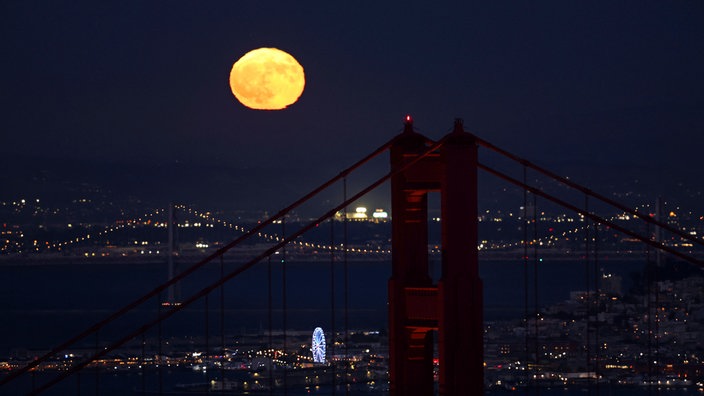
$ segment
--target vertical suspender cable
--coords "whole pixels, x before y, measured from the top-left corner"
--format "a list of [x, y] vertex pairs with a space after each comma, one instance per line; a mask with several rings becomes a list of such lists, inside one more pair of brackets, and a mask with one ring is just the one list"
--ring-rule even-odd
[[204, 329], [205, 335], [204, 358], [203, 360], [206, 379], [207, 384], [206, 389], [206, 393], [210, 394], [210, 376], [208, 368], [210, 359], [210, 355], [209, 340], [210, 336], [209, 331], [209, 297], [210, 293], [204, 295], [204, 322], [205, 324]]
[[329, 219], [330, 225], [330, 282], [331, 304], [331, 339], [328, 343], [330, 346], [330, 358], [332, 369], [332, 392], [334, 396], [336, 393], [336, 374], [336, 365], [334, 360], [335, 352], [336, 329], [335, 314], [335, 297], [336, 299], [335, 290], [335, 249], [334, 226], [334, 216]]
[[[222, 384], [222, 388], [224, 391], [225, 371], [225, 310], [224, 308], [225, 304], [225, 300], [224, 283], [220, 287], [220, 351], [221, 349], [220, 358], [220, 375]], [[223, 279], [225, 274], [224, 271], [224, 257], [222, 254], [220, 257], [220, 279]]]
[[[533, 231], [533, 259], [534, 263], [533, 267], [534, 271], [533, 278], [534, 283], [533, 287], [534, 295], [534, 326], [535, 336], [534, 340], [535, 356], [536, 371], [538, 371], [540, 362], [539, 339], [538, 327], [539, 319], [538, 283], [538, 220], [537, 197], [534, 193], [533, 198], [533, 220], [534, 224]], [[536, 384], [536, 394], [540, 394], [540, 387]]]
[[[588, 388], [588, 394], [591, 394], [591, 377], [589, 373], [591, 372], [591, 353], [590, 324], [590, 317], [592, 310], [592, 299], [590, 295], [591, 289], [590, 264], [590, 240], [591, 236], [590, 229], [590, 221], [588, 217], [584, 215], [585, 227], [584, 225], [585, 235], [585, 286], [586, 290], [585, 301], [585, 317], [586, 315], [585, 332], [586, 360], [586, 370], [589, 376], [587, 380], [589, 385]], [[585, 212], [589, 214], [589, 196], [585, 194]]]
[[[349, 340], [349, 292], [348, 288], [349, 284], [349, 273], [347, 252], [348, 248], [348, 228], [347, 209], [346, 205], [343, 209], [343, 255], [344, 277], [344, 315], [345, 337], [344, 341], [345, 357], [345, 378], [344, 382], [346, 390], [344, 394], [349, 395], [350, 391], [349, 382], [349, 350], [348, 346]], [[343, 179], [343, 202], [347, 202], [347, 175]]]
[[[524, 297], [524, 317], [525, 339], [525, 359], [524, 361], [526, 365], [529, 360], [529, 314], [528, 310], [529, 302], [528, 260], [528, 229], [529, 225], [527, 203], [527, 197], [528, 193], [527, 189], [524, 189], [523, 194], [523, 253]], [[523, 181], [527, 186], [527, 168], [524, 163], [523, 168]], [[526, 385], [530, 384], [530, 372], [526, 369]]]
[[[659, 272], [662, 262], [662, 252], [658, 249], [656, 249], [653, 270], [654, 300], [655, 311], [654, 318], [654, 354], [653, 361], [655, 378], [659, 378], [661, 374], [659, 367], [660, 367], [660, 328], [659, 326], [661, 314], [659, 297], [660, 293], [659, 276]], [[663, 242], [663, 229], [657, 225], [653, 225], [653, 239], [657, 242]], [[662, 201], [660, 197], [656, 198], [655, 211], [655, 220], [660, 221], [662, 220]], [[660, 395], [660, 385], [656, 389], [656, 394]]]
[[32, 370], [31, 373], [31, 390], [34, 391], [35, 391], [36, 387], [36, 371], [38, 370]]
[[272, 270], [271, 255], [267, 256], [268, 292], [268, 344], [270, 359], [268, 370], [269, 395], [273, 395], [274, 380], [274, 365], [273, 358], [275, 349], [273, 345], [273, 326], [272, 307], [273, 303], [272, 292]]
[[[647, 300], [646, 304], [647, 318], [647, 329], [648, 333], [647, 342], [647, 357], [648, 361], [647, 365], [648, 371], [648, 395], [652, 394], [653, 390], [653, 385], [652, 348], [652, 309], [651, 305], [652, 295], [652, 266], [650, 254], [650, 245], [646, 245], [646, 266]], [[647, 230], [646, 234], [650, 239], [651, 233], [650, 224], [647, 224]]]
[[146, 394], [146, 364], [145, 357], [146, 337], [146, 333], [144, 332], [142, 333], [141, 348], [141, 390], [142, 394]]
[[[95, 367], [95, 392], [96, 396], [100, 394], [100, 367], [98, 362], [97, 361], [94, 363]], [[95, 335], [95, 353], [99, 352], [99, 330], [96, 330]]]
[[[287, 385], [287, 275], [286, 271], [287, 267], [286, 258], [286, 244], [282, 248], [282, 303], [283, 325], [283, 349], [282, 358], [284, 362], [283, 380], [284, 390], [284, 394], [287, 395], [288, 388]], [[282, 228], [282, 239], [286, 239], [286, 233], [285, 222], [286, 216], [283, 216], [281, 220]]]
[[599, 321], [600, 301], [601, 297], [599, 284], [598, 257], [599, 252], [598, 248], [599, 244], [599, 225], [595, 221], [594, 226], [594, 265], [593, 269], [594, 277], [594, 287], [595, 293], [594, 310], [595, 316], [594, 329], [595, 351], [594, 369], [596, 385], [595, 387], [596, 395], [599, 395], [599, 367], [600, 351], [601, 347], [599, 337]]
[[[525, 346], [524, 350], [525, 354], [525, 362], [528, 364], [530, 353], [528, 345], [529, 344], [528, 319], [528, 190], [524, 188], [523, 191], [523, 325], [525, 332]], [[528, 184], [527, 176], [527, 169], [524, 163], [523, 168], [523, 184]], [[526, 377], [526, 385], [530, 382], [530, 378]], [[528, 376], [528, 370], [526, 370], [526, 376]]]
[[[586, 315], [585, 332], [586, 360], [586, 370], [589, 376], [587, 380], [589, 385], [588, 388], [588, 394], [591, 394], [591, 378], [589, 373], [591, 372], [591, 354], [590, 325], [590, 317], [592, 310], [592, 300], [590, 296], [591, 287], [590, 266], [590, 240], [591, 236], [590, 231], [590, 221], [588, 217], [584, 215], [585, 227], [584, 225], [585, 235], [585, 286], [586, 290], [585, 301], [585, 317]], [[585, 194], [585, 212], [589, 214], [589, 196]]]
[[[162, 322], [160, 319], [158, 322], [158, 341], [157, 354], [158, 358], [156, 362], [158, 370], [157, 372], [158, 378], [158, 394], [161, 395], [163, 394], [163, 378], [162, 355]], [[159, 317], [161, 317], [162, 304], [163, 298], [163, 293], [159, 292], [159, 297], [157, 301], [158, 305], [157, 312]]]
[[[659, 341], [660, 337], [659, 330], [660, 330], [659, 325], [661, 312], [660, 308], [659, 295], [660, 293], [659, 280], [660, 260], [656, 259], [653, 272], [654, 298], [655, 313], [654, 318], [654, 337], [655, 343], [654, 348], [653, 369], [656, 379], [661, 375], [660, 368], [660, 355], [659, 351], [660, 345]], [[659, 385], [656, 389], [656, 394], [661, 395], [661, 388]], [[656, 225], [654, 226], [655, 232], [661, 232]], [[660, 251], [656, 249], [657, 258], [661, 255]]]

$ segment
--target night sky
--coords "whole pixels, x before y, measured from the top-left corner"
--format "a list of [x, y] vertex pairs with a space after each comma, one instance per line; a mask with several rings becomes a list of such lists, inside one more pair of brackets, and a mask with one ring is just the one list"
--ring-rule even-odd
[[[21, 194], [17, 181], [8, 175], [29, 166], [57, 168], [69, 163], [91, 164], [96, 168], [180, 169], [230, 169], [249, 181], [243, 182], [255, 195], [266, 181], [255, 169], [287, 173], [281, 180], [303, 180], [301, 192], [325, 180], [401, 131], [403, 115], [412, 113], [417, 131], [438, 139], [451, 129], [454, 117], [464, 118], [466, 129], [494, 143], [562, 173], [578, 165], [587, 175], [590, 168], [629, 174], [654, 170], [698, 186], [704, 185], [704, 168], [701, 164], [704, 126], [704, 8], [702, 1], [546, 2], [473, 2], [387, 1], [374, 2], [168, 1], [3, 1], [0, 5], [0, 98], [0, 145], [6, 194]], [[277, 47], [294, 55], [306, 71], [306, 89], [298, 102], [284, 111], [253, 111], [239, 104], [229, 90], [228, 77], [233, 62], [248, 51], [263, 46]], [[122, 182], [113, 189], [129, 188], [139, 197], [141, 186]], [[119, 182], [119, 171], [101, 183]], [[241, 184], [237, 194], [247, 195]]]

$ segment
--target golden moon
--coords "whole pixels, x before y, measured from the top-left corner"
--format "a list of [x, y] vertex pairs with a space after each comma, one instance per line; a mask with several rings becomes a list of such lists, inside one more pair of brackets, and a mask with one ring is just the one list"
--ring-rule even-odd
[[305, 77], [303, 68], [294, 57], [284, 51], [274, 48], [260, 48], [248, 52], [233, 64], [229, 79], [231, 89], [235, 97], [244, 105], [252, 109], [265, 110], [280, 110], [296, 102], [303, 92], [305, 84]]

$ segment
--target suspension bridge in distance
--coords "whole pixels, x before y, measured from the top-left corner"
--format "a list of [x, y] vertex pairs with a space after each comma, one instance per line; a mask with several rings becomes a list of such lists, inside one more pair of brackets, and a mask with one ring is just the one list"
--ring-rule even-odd
[[[303, 366], [312, 377], [329, 377], [322, 392], [317, 381], [306, 378], [307, 389], [331, 394], [355, 394], [354, 360], [349, 353], [347, 254], [351, 252], [344, 232], [338, 249], [330, 240], [332, 332], [326, 337], [333, 356], [328, 362], [296, 363], [289, 352], [297, 347], [288, 342], [286, 265], [287, 249], [299, 242], [306, 233], [334, 219], [337, 214], [383, 184], [391, 186], [391, 274], [388, 285], [388, 377], [379, 379], [382, 391], [394, 396], [409, 395], [484, 395], [486, 366], [483, 286], [479, 271], [478, 174], [482, 172], [523, 191], [523, 232], [521, 261], [526, 272], [525, 359], [533, 359], [532, 374], [523, 384], [527, 387], [541, 376], [538, 328], [541, 312], [528, 310], [528, 268], [538, 271], [537, 230], [531, 239], [527, 231], [538, 224], [537, 199], [579, 215], [584, 221], [583, 257], [592, 270], [587, 276], [588, 316], [598, 317], [599, 296], [597, 274], [599, 230], [622, 234], [648, 251], [660, 252], [700, 269], [704, 264], [690, 249], [676, 248], [653, 234], [667, 233], [697, 247], [703, 246], [702, 239], [678, 229], [656, 217], [630, 208], [502, 149], [464, 130], [463, 122], [457, 119], [451, 132], [436, 142], [414, 131], [412, 119], [407, 116], [403, 132], [342, 172], [192, 265], [177, 271], [170, 270], [169, 279], [42, 355], [0, 377], [0, 388], [19, 382], [27, 384], [26, 394], [48, 394], [70, 378], [76, 378], [78, 390], [93, 386], [95, 394], [101, 394], [101, 376], [107, 374], [98, 365], [126, 348], [141, 350], [134, 362], [139, 367], [142, 383], [135, 393], [169, 394], [162, 380], [164, 366], [168, 366], [163, 339], [164, 323], [198, 304], [204, 304], [205, 351], [199, 358], [217, 373], [204, 393], [226, 394], [246, 391], [262, 394], [284, 394], [301, 386], [296, 373]], [[271, 257], [281, 264], [282, 281], [278, 292], [283, 313], [281, 347], [270, 355], [255, 385], [228, 379], [224, 308], [227, 304], [223, 287], [257, 266], [269, 266], [269, 351], [273, 351]], [[310, 221], [294, 224], [286, 221], [290, 213], [333, 185], [343, 184], [343, 199]], [[587, 381], [597, 386], [606, 362], [600, 356], [598, 325], [587, 323], [585, 332], [587, 355], [584, 369]], [[389, 152], [391, 170], [355, 192], [348, 192], [347, 178], [370, 160]], [[433, 194], [440, 194], [440, 274], [436, 277], [431, 276], [429, 252], [429, 198]], [[280, 227], [277, 237], [245, 262], [226, 270], [225, 257], [253, 238], [261, 237], [268, 227]], [[219, 265], [220, 273], [193, 292], [175, 301], [173, 288], [207, 266]], [[526, 176], [529, 171], [547, 178], [573, 192], [581, 202], [567, 200], [530, 183]], [[518, 165], [523, 172], [522, 179], [479, 161], [480, 147]], [[38, 379], [37, 372], [62, 356], [70, 356], [73, 347], [93, 344], [82, 357], [66, 359], [51, 377]], [[632, 228], [596, 213], [596, 206], [608, 206], [642, 221], [641, 227]], [[220, 306], [219, 331], [211, 325], [210, 304]], [[335, 266], [343, 266], [343, 285], [341, 305], [334, 270]], [[154, 352], [147, 352], [147, 333], [158, 339]], [[649, 298], [647, 317], [651, 322], [658, 307]], [[104, 338], [110, 327], [120, 327], [119, 336]], [[539, 290], [537, 271], [533, 277], [536, 296]], [[529, 195], [532, 199], [533, 217], [528, 216]], [[648, 336], [657, 340], [657, 332], [649, 328]], [[648, 356], [648, 368], [651, 373], [655, 364]], [[151, 306], [148, 318], [140, 313]], [[149, 375], [155, 376], [157, 381], [147, 381]]]

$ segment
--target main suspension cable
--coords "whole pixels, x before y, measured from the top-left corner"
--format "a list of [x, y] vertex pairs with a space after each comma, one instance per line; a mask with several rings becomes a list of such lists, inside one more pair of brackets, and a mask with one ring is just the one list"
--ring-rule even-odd
[[109, 316], [93, 325], [82, 332], [57, 346], [25, 366], [12, 372], [0, 380], [0, 385], [4, 385], [36, 367], [58, 353], [65, 350], [72, 345], [122, 316], [130, 311], [188, 276], [203, 266], [231, 249], [250, 237], [257, 235], [260, 231], [297, 207], [306, 202], [319, 193], [371, 160], [387, 150], [395, 143], [398, 136], [392, 139], [349, 167], [281, 210], [271, 217], [263, 221], [242, 235], [185, 270], [176, 274], [172, 278], [158, 286], [151, 291], [136, 299], [119, 309]]
[[93, 361], [105, 355], [159, 323], [188, 306], [216, 288], [254, 266], [260, 261], [306, 232], [333, 216], [338, 212], [398, 174], [405, 171], [427, 156], [435, 152], [444, 144], [447, 136], [431, 145], [422, 153], [396, 169], [391, 171], [378, 179], [363, 189], [317, 218], [303, 226], [271, 247], [267, 249], [237, 269], [229, 273], [224, 277], [183, 301], [180, 305], [175, 305], [155, 319], [147, 323], [104, 348], [98, 353], [75, 365], [65, 371], [30, 394], [38, 394], [71, 375], [82, 369]]
[[498, 147], [487, 141], [474, 135], [477, 144], [489, 149], [512, 160], [520, 163], [534, 170], [567, 186], [615, 207], [620, 210], [644, 221], [662, 228], [694, 243], [704, 246], [704, 239], [702, 239], [684, 232], [652, 217], [645, 213], [641, 213], [630, 208], [614, 200], [593, 191], [564, 177], [560, 176], [553, 172], [545, 168], [539, 166], [523, 158]]
[[619, 232], [632, 237], [647, 245], [671, 254], [691, 263], [704, 267], [704, 261], [673, 249], [661, 243], [652, 240], [604, 218], [594, 214], [585, 212], [584, 210], [533, 187], [525, 184], [518, 180], [501, 172], [480, 163], [479, 162], [478, 167], [483, 170], [493, 175], [511, 183], [521, 188], [526, 188], [531, 192], [572, 211], [583, 215], [598, 223], [608, 226]]

